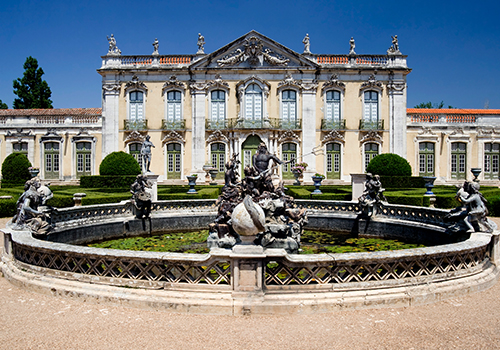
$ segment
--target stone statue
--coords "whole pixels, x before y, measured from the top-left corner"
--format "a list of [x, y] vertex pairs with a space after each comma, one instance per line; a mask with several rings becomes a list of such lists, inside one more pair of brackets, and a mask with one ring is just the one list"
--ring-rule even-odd
[[356, 54], [355, 49], [355, 41], [353, 37], [352, 36], [349, 42], [350, 44], [350, 48], [349, 55], [354, 55]]
[[198, 42], [197, 40], [198, 49], [197, 54], [204, 54], [204, 47], [205, 43], [204, 36], [199, 33], [198, 34]]
[[230, 181], [232, 177], [229, 168], [237, 165], [237, 154], [233, 154], [226, 173], [226, 183], [216, 203], [218, 207], [218, 215], [215, 221], [209, 225], [209, 237], [207, 241], [208, 248], [230, 248], [241, 242], [243, 236], [253, 239], [253, 243], [268, 248], [281, 248], [290, 253], [298, 253], [300, 246], [300, 237], [303, 231], [303, 227], [307, 222], [307, 211], [296, 206], [293, 197], [287, 196], [282, 183], [275, 187], [272, 182], [270, 173], [274, 167], [270, 167], [272, 161], [278, 164], [284, 164], [279, 158], [269, 153], [265, 144], [261, 143], [253, 159], [253, 166], [247, 166], [244, 170], [245, 177], [238, 183]]
[[29, 180], [25, 183], [24, 190], [25, 192], [21, 195], [16, 204], [17, 211], [11, 222], [16, 225], [12, 228], [19, 230], [29, 228], [34, 236], [40, 236], [47, 235], [52, 230], [52, 226], [50, 224], [50, 211], [48, 208], [46, 213], [42, 209], [48, 199], [52, 198], [53, 194], [47, 186], [40, 190], [42, 186], [39, 179], [36, 177]]
[[304, 46], [304, 50], [303, 53], [306, 54], [307, 54], [311, 53], [310, 48], [310, 39], [308, 34], [307, 33], [302, 42], [303, 42]]
[[386, 190], [382, 188], [379, 174], [374, 176], [370, 173], [367, 173], [366, 176], [365, 189], [363, 193], [359, 198], [360, 214], [367, 217], [370, 217], [376, 214], [378, 205], [383, 201], [387, 201], [383, 193]]
[[157, 38], [155, 38], [155, 40], [152, 45], [153, 45], [154, 49], [154, 50], [152, 54], [153, 55], [159, 55], [159, 50], [158, 52], [159, 47], [159, 43]]
[[387, 51], [388, 54], [400, 54], [398, 39], [397, 35], [393, 36], [391, 36], [392, 40], [392, 44], [390, 48]]
[[150, 137], [151, 136], [147, 135], [146, 140], [142, 143], [140, 152], [142, 157], [142, 167], [143, 173], [150, 172], [150, 165], [152, 156], [151, 153], [151, 147], [155, 147], [151, 141], [150, 142]]
[[112, 33], [110, 37], [107, 37], [107, 39], [109, 43], [108, 55], [119, 55], [121, 54], [121, 50], [119, 50], [116, 44], [116, 40], [113, 34]]
[[145, 176], [141, 174], [138, 174], [135, 181], [131, 186], [130, 192], [132, 193], [132, 201], [136, 210], [136, 218], [140, 219], [147, 218], [150, 216], [152, 200], [151, 202], [151, 193], [146, 190], [148, 188], [152, 188]]
[[461, 204], [460, 206], [452, 210], [445, 216], [445, 220], [452, 223], [447, 228], [447, 233], [483, 232], [492, 233], [496, 228], [496, 224], [491, 221], [487, 218], [488, 212], [486, 205], [487, 201], [479, 191], [480, 185], [476, 182], [465, 181], [464, 183], [457, 192], [456, 198]]
[[237, 168], [240, 163], [240, 162], [238, 158], [239, 154], [233, 153], [233, 155], [231, 159], [225, 164], [226, 169], [225, 176], [225, 186], [232, 186], [236, 185], [237, 181], [237, 178], [239, 175], [237, 171]]

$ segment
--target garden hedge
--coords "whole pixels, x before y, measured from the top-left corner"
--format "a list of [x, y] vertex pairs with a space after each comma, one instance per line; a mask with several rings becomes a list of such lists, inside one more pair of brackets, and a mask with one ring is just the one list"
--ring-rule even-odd
[[412, 171], [410, 165], [406, 159], [396, 154], [389, 153], [385, 153], [376, 156], [371, 160], [367, 167], [366, 172], [379, 175], [392, 176], [411, 176]]
[[85, 188], [129, 188], [136, 179], [136, 175], [119, 175], [111, 176], [96, 175], [92, 176], [82, 176], [80, 179], [80, 187]]
[[131, 155], [122, 151], [117, 152], [113, 152], [107, 155], [102, 161], [99, 168], [99, 175], [137, 175], [141, 173], [141, 169], [139, 164], [135, 158]]
[[2, 164], [2, 180], [1, 187], [11, 187], [20, 185], [24, 185], [26, 181], [30, 179], [31, 175], [28, 168], [32, 166], [29, 160], [24, 154], [20, 153], [13, 153], [7, 156]]

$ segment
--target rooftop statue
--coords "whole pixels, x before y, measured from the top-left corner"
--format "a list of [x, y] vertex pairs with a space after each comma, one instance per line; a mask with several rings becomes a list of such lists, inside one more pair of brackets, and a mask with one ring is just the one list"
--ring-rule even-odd
[[307, 33], [303, 40], [304, 48], [304, 54], [308, 54], [311, 53], [310, 48], [310, 39], [308, 34]]
[[159, 55], [159, 43], [157, 38], [155, 38], [155, 40], [152, 45], [153, 45], [154, 49], [154, 50], [152, 54], [153, 55]]
[[121, 50], [119, 50], [116, 44], [116, 40], [113, 34], [112, 33], [110, 37], [107, 37], [107, 39], [109, 43], [108, 55], [119, 55], [121, 54]]
[[150, 137], [151, 136], [147, 135], [145, 141], [142, 143], [140, 152], [142, 157], [142, 169], [143, 173], [151, 172], [150, 171], [150, 166], [152, 157], [151, 152], [151, 147], [155, 147], [151, 141], [150, 142]]
[[356, 54], [355, 49], [355, 41], [353, 37], [352, 36], [349, 42], [350, 44], [350, 48], [349, 55], [354, 55]]
[[391, 37], [392, 39], [392, 44], [390, 48], [387, 51], [388, 54], [401, 54], [400, 49], [399, 51], [399, 46], [398, 39], [397, 35]]
[[199, 33], [198, 34], [198, 42], [197, 40], [198, 49], [197, 54], [204, 54], [204, 47], [205, 43], [204, 36]]

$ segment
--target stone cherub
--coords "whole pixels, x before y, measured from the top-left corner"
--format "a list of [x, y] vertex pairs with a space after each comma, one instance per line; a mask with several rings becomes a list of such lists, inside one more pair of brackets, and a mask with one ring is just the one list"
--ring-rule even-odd
[[138, 174], [135, 181], [131, 186], [130, 192], [132, 193], [132, 201], [136, 210], [136, 218], [140, 219], [147, 218], [150, 216], [152, 202], [151, 199], [151, 194], [146, 189], [151, 187], [147, 179], [143, 174]]

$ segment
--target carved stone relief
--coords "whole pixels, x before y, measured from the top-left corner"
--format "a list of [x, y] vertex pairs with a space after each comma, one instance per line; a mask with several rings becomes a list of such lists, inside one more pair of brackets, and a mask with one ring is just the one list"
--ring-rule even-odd
[[265, 48], [261, 40], [254, 36], [245, 39], [245, 41], [242, 46], [231, 53], [218, 60], [217, 61], [219, 67], [233, 66], [246, 61], [253, 66], [260, 64], [263, 65], [264, 61], [273, 66], [286, 66], [290, 60], [275, 53], [270, 48]]

